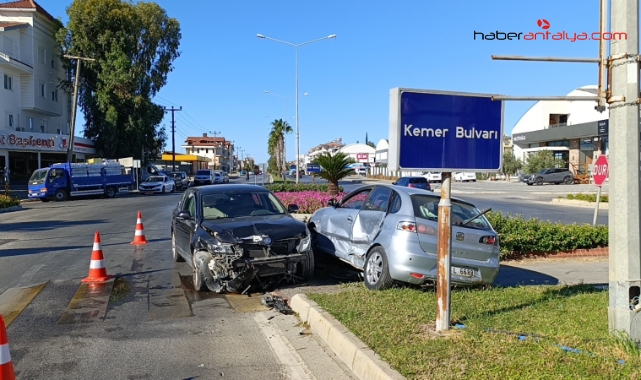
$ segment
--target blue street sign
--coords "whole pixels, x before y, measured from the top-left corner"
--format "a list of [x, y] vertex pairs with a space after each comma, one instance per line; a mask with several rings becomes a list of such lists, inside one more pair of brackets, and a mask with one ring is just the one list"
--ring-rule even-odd
[[320, 165], [316, 164], [309, 163], [308, 165], [307, 163], [307, 172], [310, 173], [315, 172], [313, 173], [321, 172], [321, 168]]
[[455, 172], [460, 171], [483, 172], [500, 170], [502, 164], [503, 146], [503, 101], [492, 101], [491, 95], [401, 89], [392, 89], [390, 105], [390, 160], [392, 170], [417, 170]]

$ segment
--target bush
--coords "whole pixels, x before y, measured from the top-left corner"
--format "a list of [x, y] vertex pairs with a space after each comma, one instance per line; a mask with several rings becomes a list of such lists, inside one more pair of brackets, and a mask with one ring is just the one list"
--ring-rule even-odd
[[580, 225], [576, 224], [568, 225], [539, 220], [535, 218], [527, 220], [520, 215], [514, 216], [509, 214], [505, 215], [501, 213], [491, 212], [485, 215], [499, 235], [499, 241], [502, 259], [515, 259], [527, 255], [570, 251], [578, 249], [587, 249], [608, 246], [608, 226], [594, 226], [587, 224]]
[[[328, 192], [328, 184], [305, 184], [301, 183], [297, 184], [294, 182], [287, 182], [283, 183], [277, 183], [264, 186], [274, 193], [279, 192], [307, 192], [311, 191], [322, 192]], [[338, 191], [342, 193], [344, 190], [340, 185]]]
[[0, 209], [5, 208], [13, 207], [14, 206], [18, 206], [20, 203], [19, 199], [14, 197], [4, 195], [0, 195]]
[[[596, 202], [596, 198], [597, 194], [585, 194], [581, 193], [579, 194], [569, 194], [567, 195], [567, 199], [574, 200], [581, 200], [591, 202]], [[608, 203], [608, 195], [602, 194], [600, 198], [600, 202], [607, 203]]]
[[337, 197], [330, 196], [328, 192], [312, 191], [297, 191], [295, 192], [275, 192], [276, 197], [286, 206], [291, 204], [295, 204], [299, 206], [299, 213], [306, 214], [311, 214], [319, 209], [327, 206], [329, 199], [333, 198], [340, 200], [345, 194], [340, 192]]

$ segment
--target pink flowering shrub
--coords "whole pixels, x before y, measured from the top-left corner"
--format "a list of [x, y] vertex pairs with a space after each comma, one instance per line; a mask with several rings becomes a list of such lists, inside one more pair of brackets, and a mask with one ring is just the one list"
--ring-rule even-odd
[[286, 207], [291, 204], [295, 204], [299, 206], [299, 213], [304, 214], [311, 214], [319, 209], [327, 206], [329, 199], [334, 198], [339, 201], [348, 193], [340, 193], [336, 196], [330, 196], [328, 192], [312, 191], [303, 191], [301, 192], [276, 192], [275, 195]]

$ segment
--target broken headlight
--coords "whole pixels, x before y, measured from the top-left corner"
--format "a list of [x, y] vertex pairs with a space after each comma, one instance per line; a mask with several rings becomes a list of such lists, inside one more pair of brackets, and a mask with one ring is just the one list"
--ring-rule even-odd
[[311, 247], [311, 236], [310, 232], [306, 227], [306, 237], [302, 238], [299, 244], [298, 249], [299, 252], [303, 252], [308, 251]]
[[209, 251], [215, 254], [235, 254], [234, 249], [232, 244], [218, 242], [218, 243], [214, 244], [210, 243], [207, 244]]

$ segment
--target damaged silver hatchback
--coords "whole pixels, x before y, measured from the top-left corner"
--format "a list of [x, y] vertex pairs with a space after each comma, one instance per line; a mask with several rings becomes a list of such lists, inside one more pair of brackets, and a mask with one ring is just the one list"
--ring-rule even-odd
[[286, 208], [270, 191], [261, 186], [225, 184], [221, 185], [191, 188], [186, 191], [172, 214], [172, 251], [174, 261], [187, 261], [193, 269], [193, 281], [196, 291], [207, 290], [219, 293], [226, 292], [246, 292], [254, 285], [263, 288], [280, 281], [303, 281], [312, 277], [314, 270], [314, 258], [311, 246], [310, 233], [305, 224], [293, 218], [289, 213], [298, 212], [298, 206], [290, 205]]
[[[396, 281], [421, 285], [434, 282], [437, 276], [438, 208], [440, 197], [426, 190], [391, 185], [363, 186], [338, 201], [331, 199], [328, 206], [317, 211], [311, 217], [308, 225], [312, 235], [314, 250], [324, 251], [363, 271], [365, 285], [372, 290], [381, 290], [389, 287]], [[452, 199], [451, 217], [452, 225], [452, 282], [458, 284], [492, 284], [498, 275], [500, 254], [498, 236], [484, 215], [473, 204], [457, 199]]]

